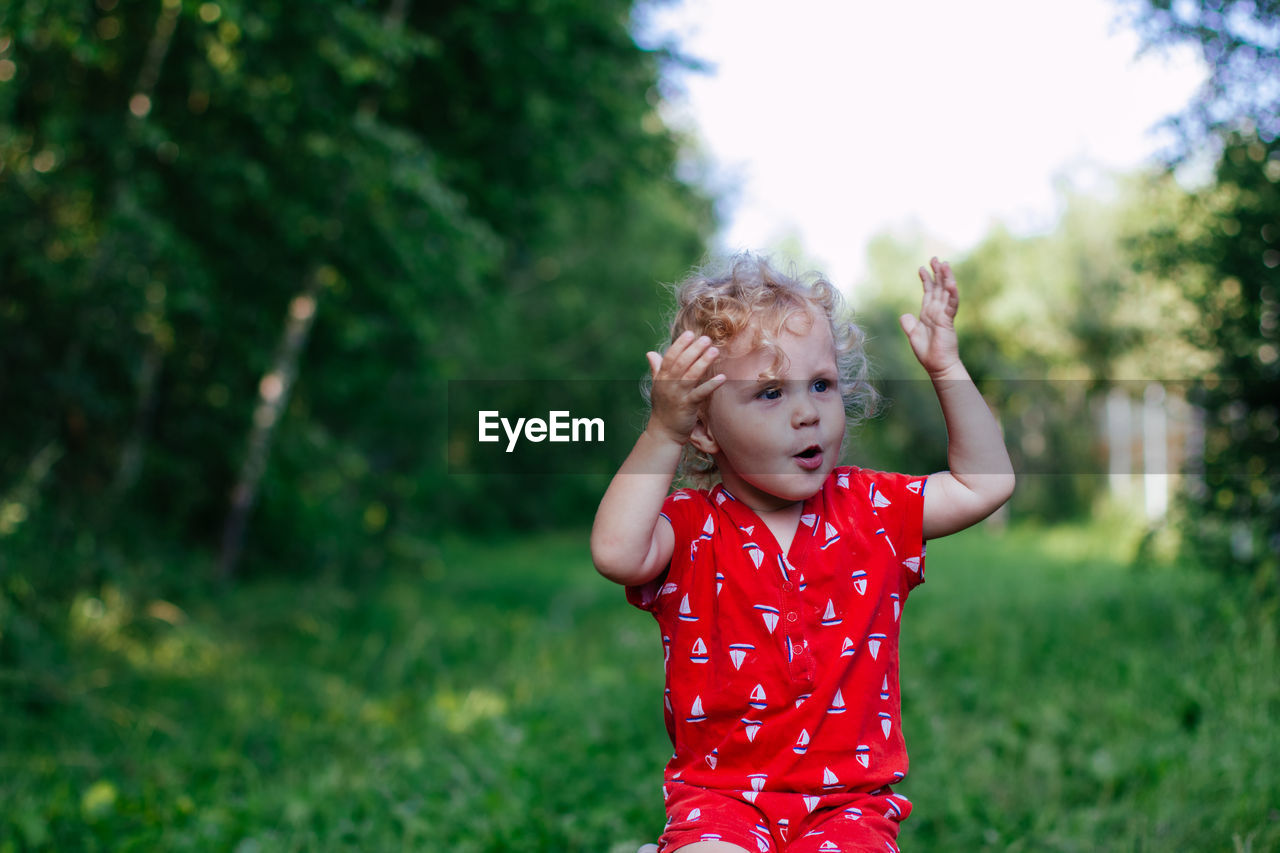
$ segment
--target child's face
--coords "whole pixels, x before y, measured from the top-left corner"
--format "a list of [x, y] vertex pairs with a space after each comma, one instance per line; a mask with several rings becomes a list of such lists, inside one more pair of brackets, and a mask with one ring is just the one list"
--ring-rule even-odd
[[718, 368], [728, 380], [712, 394], [694, 435], [695, 444], [715, 458], [726, 488], [758, 512], [782, 509], [815, 494], [839, 460], [846, 424], [834, 343], [828, 321], [814, 313], [791, 322], [776, 341], [784, 359], [779, 375], [768, 376], [775, 360], [773, 352], [762, 349], [751, 350], [745, 340], [741, 346], [730, 345]]

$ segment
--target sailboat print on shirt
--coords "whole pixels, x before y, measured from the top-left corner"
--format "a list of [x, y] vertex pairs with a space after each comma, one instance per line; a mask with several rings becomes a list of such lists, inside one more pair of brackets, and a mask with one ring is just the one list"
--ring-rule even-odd
[[882, 508], [892, 505], [889, 500], [878, 488], [874, 482], [870, 486], [868, 496], [874, 508]]
[[892, 725], [892, 720], [891, 715], [887, 712], [879, 712], [878, 715], [883, 733], [886, 740], [890, 737]]
[[848, 489], [849, 487], [849, 473], [838, 473], [836, 479], [836, 483], [839, 488]]
[[847, 709], [841, 693], [840, 689], [837, 689], [831, 705], [826, 712], [829, 714], [839, 714], [844, 713]]
[[690, 716], [686, 718], [686, 722], [692, 723], [697, 722], [702, 722], [707, 720], [707, 716], [704, 712], [700, 696], [696, 696], [690, 711]]
[[824, 530], [825, 539], [824, 543], [819, 550], [825, 550], [835, 543], [840, 539], [840, 535], [837, 530], [830, 522], [826, 522]]
[[816, 534], [817, 530], [816, 524], [818, 517], [816, 513], [807, 513], [801, 515], [800, 520], [801, 524], [812, 529], [811, 532]]
[[824, 626], [830, 627], [838, 625], [842, 623], [842, 619], [837, 615], [833, 605], [833, 601], [829, 598], [821, 623]]
[[920, 565], [920, 556], [915, 557], [910, 557], [902, 561], [902, 565], [910, 571], [918, 574]]
[[802, 755], [807, 751], [810, 741], [810, 737], [806, 729], [802, 729], [798, 738], [792, 749], [797, 754]]
[[708, 649], [702, 638], [697, 637], [692, 647], [690, 657], [690, 661], [697, 664], [706, 664], [709, 660]]
[[841, 657], [847, 657], [855, 655], [856, 648], [851, 638], [845, 636], [842, 646]]
[[870, 758], [870, 751], [868, 745], [859, 744], [855, 751], [855, 759], [865, 768], [869, 768]]
[[741, 548], [746, 551], [754, 566], [758, 570], [762, 563], [765, 555], [763, 550], [754, 542], [747, 542]]
[[678, 617], [681, 621], [690, 622], [695, 622], [699, 619], [693, 614], [690, 606], [689, 595], [685, 594], [682, 600], [679, 608]]
[[921, 494], [925, 484], [925, 480], [917, 480], [907, 484], [906, 488], [914, 494]]
[[831, 789], [839, 787], [841, 784], [839, 779], [833, 771], [828, 767], [824, 767], [823, 778], [823, 785], [824, 789]]
[[878, 653], [882, 644], [888, 638], [884, 633], [871, 633], [867, 639], [868, 649], [874, 659], [878, 659]]
[[883, 678], [880, 696], [881, 700], [886, 701], [889, 699], [889, 689], [887, 675]]
[[858, 594], [865, 596], [868, 584], [868, 573], [864, 570], [855, 570], [851, 576], [854, 587]]
[[752, 720], [744, 717], [739, 721], [745, 725], [745, 733], [749, 742], [753, 742], [758, 731], [762, 725], [762, 721]]
[[779, 620], [779, 609], [765, 605], [754, 605], [754, 609], [760, 611], [765, 624], [770, 634], [774, 632]]
[[747, 653], [755, 650], [755, 645], [739, 643], [729, 645], [729, 652], [731, 660], [736, 670], [740, 668], [746, 657]]
[[761, 684], [757, 684], [750, 694], [749, 699], [749, 703], [753, 708], [762, 709], [767, 706], [765, 690]]
[[715, 528], [713, 516], [709, 514], [705, 521], [702, 532], [699, 537], [700, 539], [711, 540]]

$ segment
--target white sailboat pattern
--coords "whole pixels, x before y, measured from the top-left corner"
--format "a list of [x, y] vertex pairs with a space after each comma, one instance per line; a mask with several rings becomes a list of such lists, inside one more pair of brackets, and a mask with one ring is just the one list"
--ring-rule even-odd
[[855, 750], [855, 759], [865, 768], [869, 768], [870, 758], [870, 750], [868, 746], [860, 743]]
[[716, 592], [717, 596], [719, 595], [723, 586], [724, 580], [724, 576], [722, 572], [717, 571], [715, 576], [716, 580]]
[[677, 616], [681, 621], [690, 622], [697, 622], [699, 618], [693, 615], [690, 605], [689, 594], [686, 593], [681, 602]]
[[882, 633], [871, 633], [867, 639], [868, 647], [873, 659], [878, 659], [878, 653], [882, 644], [888, 637]]
[[722, 505], [725, 501], [729, 499], [726, 492], [722, 491], [716, 494], [716, 500], [717, 506]]
[[782, 818], [778, 820], [778, 829], [780, 837], [785, 841], [788, 841], [789, 821], [787, 818]]
[[702, 637], [697, 637], [693, 645], [689, 659], [692, 663], [699, 664], [706, 664], [709, 660], [708, 649]]
[[742, 549], [746, 551], [754, 566], [758, 570], [762, 564], [765, 554], [758, 544], [750, 541], [743, 544]]
[[[752, 831], [752, 835], [756, 842], [759, 853], [770, 853], [771, 847], [771, 842], [765, 835]], [[752, 793], [751, 802], [754, 802], [755, 793]]]
[[800, 708], [808, 698], [810, 698], [812, 694], [810, 693], [804, 693], [796, 697], [795, 704], [795, 708]]
[[701, 816], [700, 808], [696, 807], [688, 813], [686, 820], [689, 822], [697, 822]]
[[850, 637], [845, 637], [842, 644], [841, 657], [849, 657], [854, 655], [856, 650], [855, 644], [853, 642]]
[[745, 725], [745, 733], [749, 742], [754, 742], [755, 737], [763, 723], [760, 721], [752, 720], [744, 717], [739, 721]]
[[686, 490], [681, 490], [676, 492], [671, 496], [671, 500], [674, 502], [692, 499], [692, 495]]
[[924, 488], [926, 480], [920, 479], [911, 482], [907, 484], [906, 488], [914, 494], [920, 494]]
[[894, 620], [896, 622], [900, 620], [901, 610], [901, 601], [899, 593], [891, 593], [891, 598], [893, 602]]
[[757, 684], [750, 694], [748, 704], [757, 709], [764, 709], [767, 705], [767, 699], [765, 691], [761, 684]]
[[830, 840], [825, 840], [819, 847], [820, 853], [839, 853], [840, 847]]
[[890, 737], [892, 726], [892, 719], [890, 713], [881, 711], [877, 713], [880, 720], [882, 731], [886, 740]]
[[748, 777], [753, 790], [757, 793], [763, 791], [767, 778], [767, 774], [758, 773], [754, 774], [749, 774]]
[[840, 781], [836, 774], [828, 767], [824, 767], [823, 778], [823, 785], [824, 789], [832, 789], [840, 786]]
[[795, 753], [802, 756], [807, 750], [810, 743], [810, 737], [806, 729], [802, 729], [798, 738], [792, 748]]
[[878, 489], [877, 485], [873, 482], [870, 486], [868, 495], [873, 507], [878, 508], [888, 507], [892, 504], [887, 497]]
[[666, 582], [661, 588], [659, 592], [659, 597], [675, 593], [680, 589], [677, 584], [673, 582]]
[[693, 723], [706, 721], [708, 718], [704, 711], [700, 696], [696, 696], [690, 710], [690, 716], [686, 717], [686, 722]]
[[838, 688], [830, 706], [827, 711], [828, 714], [839, 714], [843, 713], [847, 710], [845, 702], [842, 696], [841, 690]]
[[863, 813], [861, 809], [857, 807], [849, 807], [844, 810], [844, 815], [846, 819], [857, 821], [862, 817]]
[[838, 625], [842, 623], [842, 618], [838, 616], [834, 608], [833, 599], [828, 599], [827, 605], [821, 623], [823, 626], [830, 627]]
[[718, 748], [715, 748], [711, 753], [706, 755], [705, 759], [710, 769], [715, 770], [718, 763]]
[[886, 701], [890, 698], [887, 675], [883, 678], [880, 696], [881, 700]]
[[735, 643], [729, 645], [729, 654], [736, 671], [739, 670], [746, 657], [747, 653], [755, 651], [755, 646], [751, 644], [739, 643]]
[[825, 550], [835, 543], [840, 539], [840, 535], [837, 529], [829, 522], [825, 522], [825, 534], [826, 538], [819, 550]]
[[818, 518], [817, 514], [812, 513], [801, 514], [800, 522], [806, 526], [812, 528], [812, 533], [817, 533], [817, 527], [816, 523]]
[[920, 556], [915, 557], [909, 557], [902, 561], [902, 565], [910, 571], [918, 574], [920, 566]]
[[772, 634], [776, 628], [778, 623], [780, 611], [776, 608], [770, 606], [757, 604], [753, 608], [760, 611], [766, 627], [769, 633]]
[[893, 821], [902, 821], [902, 810], [893, 799], [887, 798], [887, 802], [889, 807], [885, 814], [886, 818]]
[[841, 473], [837, 474], [836, 483], [839, 488], [849, 489], [849, 475], [846, 471]]
[[864, 570], [859, 569], [853, 572], [851, 576], [855, 590], [861, 595], [865, 596], [868, 584], [869, 574]]
[[[816, 796], [807, 795], [802, 798], [807, 811], [810, 814], [816, 807], [820, 798]], [[809, 835], [815, 834], [811, 832], [806, 835]]]
[[791, 567], [784, 555], [779, 554], [777, 557], [777, 562], [784, 581], [790, 581], [790, 577], [788, 571]]

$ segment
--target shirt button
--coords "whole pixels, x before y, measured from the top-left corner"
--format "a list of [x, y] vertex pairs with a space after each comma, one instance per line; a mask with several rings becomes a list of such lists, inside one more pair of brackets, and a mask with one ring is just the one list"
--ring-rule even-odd
[[782, 589], [786, 592], [790, 592], [793, 591], [794, 587], [793, 583], [789, 581], [785, 581], [782, 585]]
[[802, 645], [796, 643], [793, 647], [793, 654], [798, 657], [802, 655], [804, 650]]
[[798, 615], [795, 611], [791, 611], [786, 613], [786, 618], [788, 622], [795, 623], [798, 619]]

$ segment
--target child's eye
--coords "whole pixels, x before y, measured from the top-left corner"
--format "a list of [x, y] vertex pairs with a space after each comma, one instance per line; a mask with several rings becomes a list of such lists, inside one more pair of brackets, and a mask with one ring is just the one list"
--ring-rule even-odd
[[821, 393], [825, 392], [830, 389], [831, 383], [825, 379], [818, 379], [813, 382], [813, 388], [816, 392]]
[[781, 398], [781, 389], [775, 386], [763, 389], [757, 396], [759, 399], [770, 400], [775, 400]]

